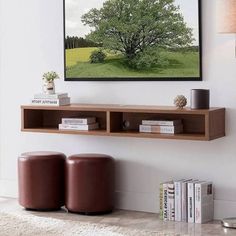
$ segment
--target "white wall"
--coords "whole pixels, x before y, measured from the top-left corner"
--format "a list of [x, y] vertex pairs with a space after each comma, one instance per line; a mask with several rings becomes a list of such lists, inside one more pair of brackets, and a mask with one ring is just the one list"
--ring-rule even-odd
[[183, 94], [189, 97], [190, 88], [209, 88], [211, 92], [211, 105], [226, 107], [227, 111], [226, 125], [227, 137], [210, 142], [176, 141], [127, 138], [103, 137], [93, 137], [66, 135], [20, 133], [20, 105], [29, 103], [30, 98], [41, 89], [41, 76], [44, 71], [54, 70], [63, 75], [63, 35], [62, 0], [23, 0], [0, 0], [0, 126], [0, 195], [15, 196], [17, 191], [17, 176], [16, 165], [17, 157], [21, 152], [35, 150], [55, 150], [63, 152], [68, 155], [83, 152], [96, 152], [109, 154], [117, 158], [117, 206], [121, 208], [157, 212], [158, 208], [158, 186], [160, 182], [173, 178], [191, 177], [212, 180], [215, 185], [215, 218], [233, 215], [236, 211], [236, 149], [235, 145], [236, 135], [236, 60], [234, 56], [234, 37], [216, 34], [215, 17], [216, 0], [203, 0], [203, 82], [89, 82], [70, 82], [58, 81], [57, 90], [69, 92], [73, 102], [104, 103], [172, 105], [173, 98], [178, 94]]

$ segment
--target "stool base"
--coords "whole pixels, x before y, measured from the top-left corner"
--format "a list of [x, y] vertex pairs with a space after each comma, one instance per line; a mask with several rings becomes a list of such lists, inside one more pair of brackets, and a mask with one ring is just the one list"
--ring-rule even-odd
[[99, 212], [78, 212], [72, 211], [67, 209], [69, 213], [77, 214], [91, 216], [103, 215], [112, 213], [114, 211], [112, 210], [105, 211]]
[[25, 208], [26, 211], [36, 211], [43, 212], [56, 211], [60, 211], [61, 210], [61, 206], [60, 208], [54, 208], [40, 209], [29, 208]]

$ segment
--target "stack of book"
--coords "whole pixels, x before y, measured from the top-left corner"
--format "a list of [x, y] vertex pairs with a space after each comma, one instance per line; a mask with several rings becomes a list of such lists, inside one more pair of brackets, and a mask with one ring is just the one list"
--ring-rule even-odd
[[82, 131], [95, 130], [99, 128], [99, 125], [97, 121], [96, 123], [96, 118], [94, 117], [88, 117], [84, 118], [62, 118], [62, 122], [63, 123], [59, 124], [59, 129], [62, 130], [77, 130]]
[[214, 209], [213, 205], [213, 187], [212, 182], [205, 181], [201, 181], [189, 179], [180, 179], [182, 180], [165, 182], [160, 184], [160, 219], [174, 221], [180, 221], [192, 223], [205, 223], [213, 220], [213, 213]]
[[150, 133], [154, 133], [171, 134], [175, 134], [182, 133], [183, 131], [183, 125], [181, 120], [142, 120], [142, 124], [140, 125], [139, 126], [139, 132]]
[[68, 93], [60, 93], [50, 94], [38, 93], [40, 94], [35, 94], [33, 99], [31, 100], [31, 104], [33, 105], [37, 105], [41, 106], [45, 105], [46, 106], [58, 106], [69, 105], [70, 103], [70, 97], [68, 97]]

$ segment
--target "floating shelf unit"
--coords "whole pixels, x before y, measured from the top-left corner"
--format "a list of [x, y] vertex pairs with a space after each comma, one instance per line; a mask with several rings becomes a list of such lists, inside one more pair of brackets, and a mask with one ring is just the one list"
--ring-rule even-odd
[[[107, 136], [129, 137], [146, 138], [174, 139], [191, 140], [198, 140], [207, 141], [219, 138], [225, 136], [225, 108], [213, 108], [205, 110], [192, 110], [188, 108], [178, 109], [174, 107], [156, 106], [104, 105], [86, 104], [70, 104], [72, 105], [55, 107], [49, 106], [21, 106], [22, 114], [22, 126], [21, 131], [26, 132], [55, 133], [64, 134], [92, 135]], [[169, 134], [139, 133], [139, 126], [143, 119], [182, 119], [184, 130], [182, 134]], [[62, 118], [67, 118], [70, 117], [96, 117], [100, 126], [100, 130], [86, 131], [81, 131], [59, 130], [58, 125], [61, 121]]]

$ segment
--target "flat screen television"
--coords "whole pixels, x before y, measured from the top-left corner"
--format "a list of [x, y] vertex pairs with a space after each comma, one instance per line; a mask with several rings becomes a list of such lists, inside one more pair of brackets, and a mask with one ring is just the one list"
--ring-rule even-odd
[[198, 81], [202, 80], [201, 41], [201, 0], [85, 0], [64, 0], [64, 54], [65, 76], [65, 81]]

